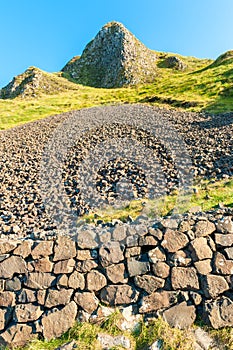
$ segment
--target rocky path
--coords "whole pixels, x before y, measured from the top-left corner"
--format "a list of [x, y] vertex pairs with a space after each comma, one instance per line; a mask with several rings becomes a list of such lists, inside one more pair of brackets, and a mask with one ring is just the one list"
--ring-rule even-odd
[[[53, 133], [56, 127], [69, 118], [75, 118], [78, 126], [83, 121], [80, 117], [82, 111], [77, 111], [51, 117], [1, 132], [0, 137], [0, 225], [1, 235], [10, 237], [19, 236], [41, 237], [55, 233], [56, 227], [47, 213], [40, 194], [39, 186], [40, 182], [39, 175], [44, 146]], [[213, 177], [221, 178], [233, 175], [233, 114], [228, 114], [217, 116], [207, 116], [201, 113], [191, 113], [154, 108], [150, 107], [152, 111], [160, 115], [170, 123], [184, 141], [193, 164], [194, 176]], [[165, 149], [162, 140], [157, 140], [146, 133], [139, 130], [133, 131], [131, 126], [127, 126], [129, 121], [137, 111], [141, 113], [145, 109], [148, 116], [149, 107], [136, 105], [121, 106], [122, 120], [125, 120], [124, 126], [115, 125], [114, 116], [116, 106], [96, 108], [94, 110], [97, 114], [105, 108], [105, 116], [109, 121], [109, 126], [93, 130], [88, 129], [86, 134], [69, 153], [65, 162], [63, 174], [67, 193], [71, 201], [71, 205], [75, 206], [78, 213], [82, 213], [86, 203], [81, 202], [79, 190], [76, 185], [76, 181], [79, 164], [92, 148], [101, 141], [116, 137], [126, 138], [133, 135], [135, 140], [154, 150], [157, 157], [162, 159], [162, 167], [168, 184], [171, 183], [171, 188], [175, 187], [177, 179], [176, 167], [171, 159], [171, 153]], [[139, 195], [143, 195], [146, 185], [143, 173], [133, 163], [125, 162], [119, 166], [116, 159], [106, 165], [106, 169], [100, 168], [97, 177], [99, 190], [114, 196], [115, 186], [119, 177], [125, 177], [133, 178], [133, 188]], [[94, 109], [84, 110], [90, 121]]]

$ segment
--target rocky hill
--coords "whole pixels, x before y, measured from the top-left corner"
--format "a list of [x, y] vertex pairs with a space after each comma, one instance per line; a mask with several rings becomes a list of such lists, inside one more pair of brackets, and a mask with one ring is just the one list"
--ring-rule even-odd
[[58, 93], [67, 90], [78, 89], [77, 85], [73, 84], [67, 80], [54, 74], [45, 72], [35, 67], [29, 67], [25, 72], [13, 78], [11, 82], [6, 86], [0, 90], [0, 98], [3, 99], [16, 98], [14, 97], [21, 96], [22, 98], [29, 97], [38, 97], [41, 93], [45, 93], [49, 94]]
[[106, 88], [115, 87], [119, 87], [130, 84], [134, 85], [139, 83], [152, 82], [156, 75], [156, 53], [150, 50], [144, 45], [120, 23], [116, 22], [112, 22], [105, 25], [91, 42], [85, 48], [80, 58], [73, 59], [65, 65], [62, 71], [67, 73], [79, 83], [96, 87], [102, 87]]

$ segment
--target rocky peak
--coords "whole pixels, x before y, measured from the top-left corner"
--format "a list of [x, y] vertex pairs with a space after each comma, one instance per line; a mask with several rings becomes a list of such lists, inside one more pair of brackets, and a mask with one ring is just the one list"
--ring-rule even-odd
[[103, 26], [96, 36], [85, 48], [80, 58], [73, 59], [66, 64], [62, 71], [68, 73], [72, 79], [74, 79], [79, 83], [96, 87], [103, 87], [107, 88], [114, 87], [120, 87], [126, 85], [132, 85], [152, 81], [156, 74], [156, 54], [144, 45], [129, 31], [120, 22], [110, 22]]

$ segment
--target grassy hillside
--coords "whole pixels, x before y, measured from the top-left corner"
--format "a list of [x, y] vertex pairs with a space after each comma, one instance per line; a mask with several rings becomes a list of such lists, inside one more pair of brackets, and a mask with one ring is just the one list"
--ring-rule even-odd
[[[217, 113], [233, 111], [233, 53], [231, 51], [219, 57], [216, 61], [206, 60], [202, 60], [191, 57], [185, 57], [177, 55], [188, 67], [184, 70], [178, 70], [165, 67], [165, 59], [173, 54], [158, 53], [157, 70], [157, 75], [153, 84], [128, 87], [124, 88], [108, 89], [93, 88], [75, 84], [61, 77], [62, 73], [51, 74], [45, 73], [43, 76], [43, 84], [39, 86], [33, 96], [28, 95], [25, 97], [19, 96], [13, 99], [0, 99], [0, 129], [4, 129], [55, 114], [77, 109], [95, 106], [119, 103], [135, 103], [139, 102], [167, 106], [171, 108], [180, 108], [195, 111], [205, 111], [213, 113]], [[46, 79], [46, 84], [50, 86], [49, 92], [43, 89]]]

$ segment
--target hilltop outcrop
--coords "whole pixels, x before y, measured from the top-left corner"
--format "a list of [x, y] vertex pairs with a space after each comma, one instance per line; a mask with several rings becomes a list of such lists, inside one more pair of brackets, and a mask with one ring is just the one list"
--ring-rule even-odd
[[153, 81], [156, 75], [156, 53], [150, 50], [143, 44], [130, 32], [120, 23], [116, 22], [110, 22], [103, 27], [92, 41], [85, 48], [80, 58], [78, 57], [74, 58], [66, 64], [62, 71], [69, 74], [71, 78], [76, 80], [80, 84], [103, 88], [120, 87], [126, 85], [133, 85]]

